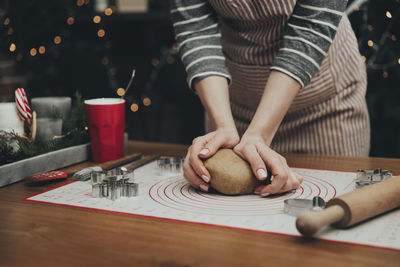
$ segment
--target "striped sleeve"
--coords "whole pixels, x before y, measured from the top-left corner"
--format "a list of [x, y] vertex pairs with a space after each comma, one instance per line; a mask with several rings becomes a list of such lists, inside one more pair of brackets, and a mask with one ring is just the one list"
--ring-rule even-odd
[[299, 82], [302, 87], [306, 86], [309, 82], [313, 75], [317, 72], [322, 61], [325, 57], [334, 38], [337, 28], [342, 17], [347, 4], [347, 0], [337, 0], [333, 1], [319, 0], [298, 0], [295, 7], [292, 15], [288, 21], [284, 31], [283, 43], [271, 67], [273, 69], [287, 74]]
[[220, 27], [218, 23], [217, 16], [212, 8], [206, 0], [173, 0], [170, 12], [181, 59], [185, 67], [187, 74], [187, 82], [193, 90], [192, 84], [195, 79], [201, 79], [211, 75], [216, 75], [225, 77], [230, 81], [231, 77], [225, 64], [225, 58], [222, 51]]

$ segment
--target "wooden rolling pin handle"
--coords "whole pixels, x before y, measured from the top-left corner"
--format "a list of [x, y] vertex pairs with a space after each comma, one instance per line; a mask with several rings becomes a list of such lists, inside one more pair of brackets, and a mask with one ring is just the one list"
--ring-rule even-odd
[[128, 165], [124, 166], [128, 171], [131, 171], [142, 166], [155, 160], [159, 158], [161, 156], [157, 155], [152, 155], [150, 156], [146, 156], [137, 161], [134, 162]]
[[313, 212], [306, 212], [299, 215], [296, 221], [296, 226], [299, 232], [305, 236], [311, 237], [316, 233], [323, 227], [325, 226], [342, 220], [345, 215], [345, 210], [341, 206], [337, 205], [333, 205], [321, 211]]
[[135, 154], [130, 154], [115, 160], [107, 162], [100, 164], [103, 170], [108, 170], [113, 169], [117, 167], [121, 166], [130, 162], [138, 160], [142, 157], [142, 154], [140, 153], [133, 153]]

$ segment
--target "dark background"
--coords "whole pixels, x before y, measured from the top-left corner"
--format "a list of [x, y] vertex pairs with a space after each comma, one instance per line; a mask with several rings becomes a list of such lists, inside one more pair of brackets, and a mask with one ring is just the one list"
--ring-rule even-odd
[[[96, 0], [0, 0], [0, 101], [13, 101], [14, 91], [16, 87], [24, 87], [29, 99], [38, 96], [73, 96], [78, 90], [85, 99], [100, 97], [117, 97], [116, 90], [127, 85], [132, 69], [136, 69], [136, 76], [132, 86], [125, 97], [127, 101], [126, 128], [130, 139], [151, 141], [189, 144], [194, 137], [203, 134], [203, 109], [197, 97], [186, 85], [185, 72], [174, 48], [174, 38], [168, 10], [168, 0], [149, 1], [147, 13], [118, 13], [118, 2], [109, 1], [108, 5], [113, 11], [111, 15], [96, 12], [94, 7]], [[359, 3], [349, 16], [358, 39], [361, 53], [365, 58], [368, 70], [368, 82], [367, 99], [372, 125], [371, 156], [400, 157], [400, 0], [382, 1], [378, 0], [362, 1], [349, 1], [349, 6], [355, 2]], [[30, 49], [44, 46], [46, 51], [32, 56]], [[142, 101], [146, 97], [151, 99], [151, 106], [144, 106]], [[129, 106], [134, 103], [139, 105], [138, 111], [132, 112]], [[96, 34], [100, 28], [106, 30], [103, 38]], [[61, 44], [54, 44], [54, 36], [61, 36]], [[97, 15], [101, 17], [101, 23], [94, 23], [92, 18]], [[11, 51], [11, 44], [17, 45], [15, 51]]]

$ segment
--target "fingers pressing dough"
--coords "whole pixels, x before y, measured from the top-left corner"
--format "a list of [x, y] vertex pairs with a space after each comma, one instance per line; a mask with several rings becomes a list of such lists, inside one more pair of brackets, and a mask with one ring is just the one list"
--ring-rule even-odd
[[223, 194], [230, 195], [234, 195], [253, 194], [255, 190], [258, 186], [267, 184], [270, 179], [270, 177], [263, 181], [258, 180], [253, 173], [249, 164], [249, 163], [236, 154], [232, 149], [219, 149], [217, 153], [205, 161], [204, 165], [208, 170], [211, 176], [210, 183], [211, 187]]

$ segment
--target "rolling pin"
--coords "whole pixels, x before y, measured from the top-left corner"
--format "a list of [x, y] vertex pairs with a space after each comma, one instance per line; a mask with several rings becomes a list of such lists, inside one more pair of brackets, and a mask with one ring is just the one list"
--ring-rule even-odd
[[349, 193], [344, 194], [338, 197], [331, 199], [327, 204], [324, 210], [316, 212], [307, 212], [300, 214], [296, 221], [296, 226], [299, 232], [305, 236], [313, 236], [318, 230], [327, 225], [331, 224], [335, 227], [340, 228], [345, 228], [395, 208], [400, 207], [400, 176], [388, 179], [384, 181], [361, 188]]
[[109, 170], [115, 168], [133, 161], [139, 160], [143, 155], [140, 153], [132, 153], [134, 154], [129, 154], [120, 158], [115, 160], [102, 163], [86, 162], [76, 165], [64, 168], [62, 170], [67, 172], [70, 176], [77, 172], [83, 169], [88, 167], [99, 166], [104, 170]]

